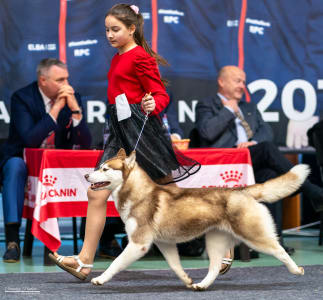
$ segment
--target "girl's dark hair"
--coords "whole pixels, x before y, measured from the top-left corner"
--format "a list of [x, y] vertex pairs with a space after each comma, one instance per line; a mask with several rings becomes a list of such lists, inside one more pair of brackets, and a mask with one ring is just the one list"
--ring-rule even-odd
[[162, 57], [158, 54], [152, 50], [145, 39], [143, 29], [144, 22], [143, 17], [139, 11], [138, 14], [132, 9], [130, 4], [115, 4], [107, 13], [105, 17], [110, 15], [114, 17], [120, 21], [128, 28], [133, 24], [135, 25], [136, 29], [133, 36], [136, 43], [137, 44], [143, 47], [148, 54], [156, 59], [157, 63], [161, 65], [168, 66], [168, 62]]

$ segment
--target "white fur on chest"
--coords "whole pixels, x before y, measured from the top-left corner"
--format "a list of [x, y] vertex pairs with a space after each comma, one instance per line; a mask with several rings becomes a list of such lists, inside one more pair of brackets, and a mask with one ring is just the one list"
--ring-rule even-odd
[[122, 208], [121, 208], [119, 212], [121, 219], [125, 224], [128, 219], [131, 211], [132, 206], [132, 202], [131, 200], [127, 200], [124, 204]]
[[119, 187], [113, 190], [112, 193], [112, 197], [114, 201], [115, 206], [117, 209], [120, 216], [120, 217], [125, 224], [127, 220], [131, 211], [132, 205], [132, 201], [128, 199], [126, 201], [121, 208], [120, 206], [119, 208], [119, 192], [121, 188], [121, 186], [119, 186]]

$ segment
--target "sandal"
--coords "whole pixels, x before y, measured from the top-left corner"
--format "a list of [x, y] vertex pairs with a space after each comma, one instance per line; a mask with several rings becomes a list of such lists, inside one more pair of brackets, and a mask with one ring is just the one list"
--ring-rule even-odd
[[228, 272], [232, 265], [234, 258], [234, 248], [233, 248], [231, 249], [230, 250], [230, 258], [223, 258], [222, 260], [222, 264], [226, 265], [225, 266], [221, 268], [219, 274], [222, 275]]
[[[51, 253], [49, 253], [49, 257], [57, 266], [74, 276], [81, 280], [85, 280], [86, 279], [88, 275], [86, 275], [81, 272], [80, 272], [82, 268], [93, 268], [93, 264], [84, 264], [79, 258], [79, 256], [64, 256], [60, 255], [56, 257], [56, 256]], [[62, 263], [65, 257], [71, 257], [75, 259], [79, 266], [76, 270], [75, 268], [65, 265], [67, 264]]]

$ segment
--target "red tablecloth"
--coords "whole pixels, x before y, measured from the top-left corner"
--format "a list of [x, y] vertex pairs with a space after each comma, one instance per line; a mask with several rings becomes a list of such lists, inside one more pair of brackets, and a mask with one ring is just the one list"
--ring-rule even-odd
[[[90, 184], [85, 180], [84, 175], [92, 171], [102, 151], [95, 150], [64, 150], [42, 149], [25, 149], [24, 156], [28, 169], [28, 181], [23, 213], [23, 217], [32, 219], [32, 234], [46, 245], [51, 251], [57, 251], [61, 244], [59, 229], [57, 219], [59, 217], [86, 216], [87, 204], [87, 190]], [[243, 186], [253, 184], [254, 178], [248, 149], [209, 149], [188, 149], [184, 154], [198, 161], [202, 164], [201, 170], [196, 174], [177, 184], [183, 187], [204, 187], [215, 186], [222, 187]], [[107, 216], [119, 216], [112, 201], [108, 201]]]

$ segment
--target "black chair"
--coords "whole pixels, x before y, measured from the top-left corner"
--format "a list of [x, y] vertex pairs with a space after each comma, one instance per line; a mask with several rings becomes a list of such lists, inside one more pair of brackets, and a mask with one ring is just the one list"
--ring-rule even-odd
[[[322, 182], [323, 182], [323, 121], [319, 121], [321, 122], [316, 123], [313, 127], [309, 129], [307, 133], [309, 140], [309, 145], [310, 145], [316, 149], [316, 156], [318, 164], [320, 169], [320, 173]], [[319, 245], [322, 245], [323, 239], [323, 212], [320, 212], [320, 219], [319, 240]]]

